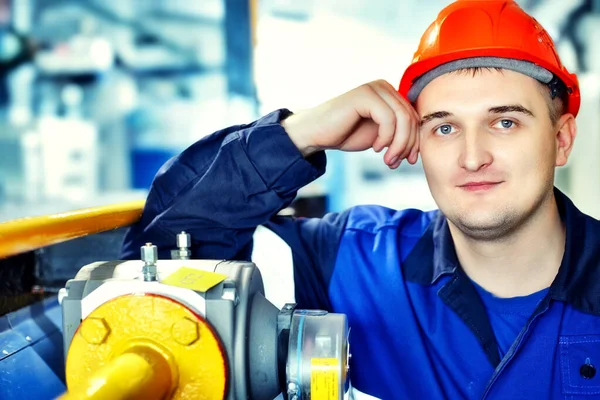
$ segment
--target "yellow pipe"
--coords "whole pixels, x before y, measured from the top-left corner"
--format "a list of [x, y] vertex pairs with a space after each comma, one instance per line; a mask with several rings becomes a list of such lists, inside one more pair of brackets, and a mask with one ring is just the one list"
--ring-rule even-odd
[[55, 244], [91, 234], [102, 232], [133, 224], [138, 221], [141, 216], [145, 201], [141, 200], [112, 205], [89, 208], [49, 215], [26, 218], [0, 223], [0, 258], [3, 258]]
[[171, 372], [167, 362], [160, 354], [145, 348], [143, 352], [127, 352], [120, 355], [99, 370], [84, 386], [72, 389], [67, 393], [61, 396], [58, 400], [103, 400], [107, 399], [116, 400], [126, 399], [155, 400], [164, 399], [171, 390]]

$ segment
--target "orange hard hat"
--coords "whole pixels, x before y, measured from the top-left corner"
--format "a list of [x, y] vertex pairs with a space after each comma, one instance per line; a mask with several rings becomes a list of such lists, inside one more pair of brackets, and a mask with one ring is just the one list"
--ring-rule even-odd
[[406, 70], [400, 82], [399, 93], [413, 103], [423, 88], [435, 78], [447, 72], [470, 67], [496, 67], [508, 69], [523, 73], [549, 85], [553, 96], [562, 95], [566, 102], [566, 111], [576, 116], [580, 106], [580, 94], [578, 80], [575, 74], [571, 74], [562, 64], [551, 38], [542, 26], [513, 0], [458, 0], [442, 10], [435, 21], [426, 30], [415, 53], [411, 64]]

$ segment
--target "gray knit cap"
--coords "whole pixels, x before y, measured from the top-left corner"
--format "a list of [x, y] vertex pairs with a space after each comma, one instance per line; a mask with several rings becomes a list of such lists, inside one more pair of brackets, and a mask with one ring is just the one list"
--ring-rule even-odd
[[462, 69], [479, 67], [488, 68], [500, 68], [515, 71], [531, 77], [543, 83], [547, 84], [551, 82], [553, 78], [553, 74], [544, 68], [528, 61], [514, 59], [494, 57], [475, 57], [452, 61], [441, 65], [429, 71], [416, 79], [412, 86], [409, 90], [407, 96], [410, 102], [414, 102], [425, 87], [427, 85], [436, 78], [446, 73]]

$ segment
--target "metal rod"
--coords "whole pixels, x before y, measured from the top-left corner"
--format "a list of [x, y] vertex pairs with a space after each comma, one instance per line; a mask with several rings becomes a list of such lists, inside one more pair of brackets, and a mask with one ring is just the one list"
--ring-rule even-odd
[[142, 214], [145, 200], [136, 201], [104, 206], [89, 208], [42, 216], [26, 218], [0, 223], [0, 259], [81, 237], [130, 225], [138, 221]]
[[164, 399], [170, 389], [171, 383], [171, 375], [166, 361], [157, 356], [151, 358], [147, 355], [134, 352], [127, 352], [116, 357], [96, 373], [90, 381], [76, 388], [69, 388], [69, 392], [62, 395], [59, 400], [98, 400], [107, 399], [116, 400], [137, 399], [157, 400]]

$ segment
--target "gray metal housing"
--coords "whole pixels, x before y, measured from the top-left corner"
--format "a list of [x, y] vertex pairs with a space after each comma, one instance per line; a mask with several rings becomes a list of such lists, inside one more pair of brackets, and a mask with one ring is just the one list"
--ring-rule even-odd
[[[206, 302], [206, 319], [218, 334], [228, 359], [228, 400], [273, 400], [281, 391], [278, 361], [278, 336], [277, 321], [279, 310], [265, 298], [262, 278], [259, 270], [253, 263], [232, 261], [187, 260], [186, 264], [202, 265], [202, 269], [224, 274], [228, 278], [205, 293], [198, 293]], [[81, 269], [74, 279], [68, 281], [62, 295], [63, 323], [65, 358], [74, 334], [81, 321], [81, 300], [113, 277], [115, 267], [125, 261], [116, 261], [92, 264]], [[160, 270], [161, 260], [158, 264]]]

